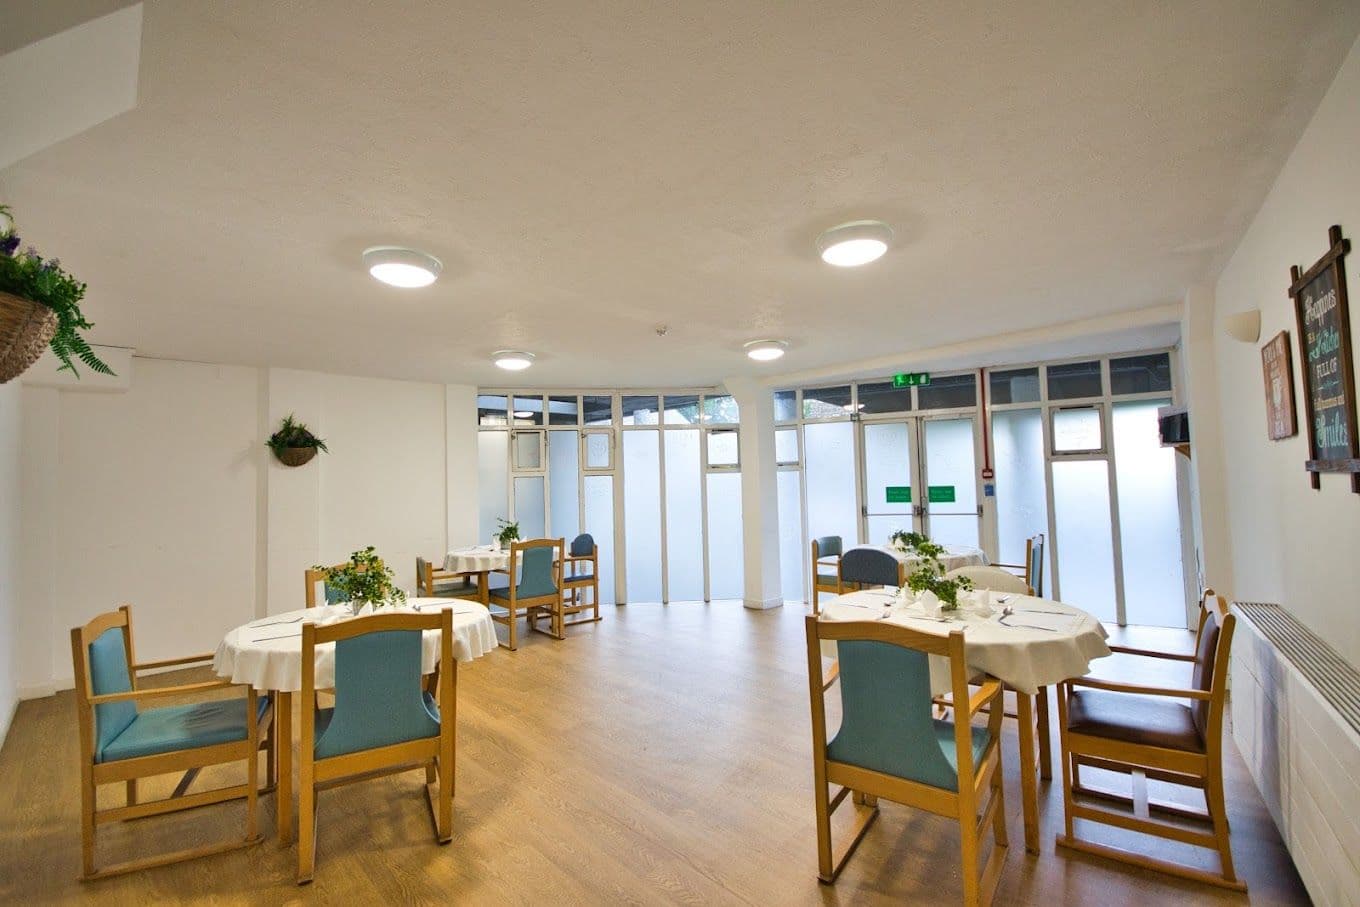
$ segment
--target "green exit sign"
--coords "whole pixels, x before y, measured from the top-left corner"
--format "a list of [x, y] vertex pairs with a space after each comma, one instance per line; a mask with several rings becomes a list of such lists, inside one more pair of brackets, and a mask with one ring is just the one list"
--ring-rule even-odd
[[910, 373], [894, 374], [892, 381], [893, 387], [900, 388], [929, 385], [930, 381], [930, 377], [929, 373], [922, 372], [920, 373]]

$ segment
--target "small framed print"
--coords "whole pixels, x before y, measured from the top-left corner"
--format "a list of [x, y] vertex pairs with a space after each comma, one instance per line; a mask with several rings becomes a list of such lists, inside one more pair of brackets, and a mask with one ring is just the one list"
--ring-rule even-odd
[[1268, 439], [1278, 440], [1294, 436], [1298, 431], [1294, 397], [1291, 348], [1288, 331], [1282, 331], [1261, 349], [1264, 381]]

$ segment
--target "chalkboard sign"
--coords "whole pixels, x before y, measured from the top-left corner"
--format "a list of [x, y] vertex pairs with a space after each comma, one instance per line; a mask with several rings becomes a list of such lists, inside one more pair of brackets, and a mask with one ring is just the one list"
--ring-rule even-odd
[[1360, 493], [1360, 441], [1357, 437], [1354, 371], [1351, 353], [1348, 310], [1343, 258], [1349, 250], [1349, 241], [1343, 238], [1339, 225], [1329, 230], [1331, 246], [1327, 253], [1304, 274], [1296, 266], [1291, 269], [1292, 284], [1289, 292], [1293, 298], [1300, 337], [1305, 407], [1309, 441], [1309, 459], [1305, 462], [1314, 489], [1320, 488], [1320, 472], [1351, 472], [1353, 492]]

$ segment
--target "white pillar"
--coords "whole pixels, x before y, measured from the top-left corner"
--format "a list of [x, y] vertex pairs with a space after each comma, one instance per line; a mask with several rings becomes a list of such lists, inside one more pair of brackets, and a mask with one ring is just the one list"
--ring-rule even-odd
[[[1193, 533], [1205, 581], [1222, 595], [1232, 594], [1233, 567], [1227, 518], [1226, 495], [1214, 333], [1215, 292], [1211, 286], [1191, 286], [1185, 296], [1181, 328], [1181, 370], [1183, 380], [1181, 402], [1187, 405], [1191, 424], [1192, 459], [1190, 463]], [[1194, 564], [1185, 564], [1186, 575], [1193, 575]]]
[[771, 390], [749, 379], [729, 379], [724, 385], [736, 400], [740, 411], [739, 438], [741, 462], [744, 569], [744, 606], [753, 609], [768, 609], [783, 605], [780, 577], [779, 535], [773, 401]]

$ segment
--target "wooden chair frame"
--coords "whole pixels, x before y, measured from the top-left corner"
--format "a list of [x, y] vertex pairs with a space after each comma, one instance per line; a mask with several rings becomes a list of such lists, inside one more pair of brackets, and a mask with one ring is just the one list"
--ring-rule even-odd
[[1046, 547], [1046, 541], [1044, 533], [1038, 533], [1034, 536], [1025, 539], [1025, 549], [1024, 564], [1012, 564], [993, 562], [991, 566], [1020, 571], [1022, 577], [1031, 590], [1031, 595], [1042, 595], [1042, 589], [1036, 586], [1032, 573], [1033, 551], [1037, 538], [1040, 545]]
[[305, 607], [312, 608], [317, 607], [316, 588], [317, 584], [326, 581], [331, 571], [345, 566], [348, 564], [341, 564], [326, 568], [306, 568], [305, 573]]
[[[504, 595], [498, 595], [494, 590], [488, 593], [488, 603], [506, 607], [507, 614], [501, 615], [491, 612], [492, 620], [508, 626], [508, 643], [497, 642], [513, 651], [517, 649], [517, 622], [519, 610], [524, 609], [530, 629], [561, 639], [565, 638], [562, 613], [563, 593], [562, 569], [565, 538], [513, 541], [510, 550], [509, 559], [506, 569], [490, 571], [507, 575], [510, 581]], [[552, 594], [523, 599], [518, 598], [518, 585], [517, 578], [520, 552], [541, 547], [556, 548], [552, 567], [556, 592]], [[547, 610], [551, 617], [550, 632], [538, 629], [534, 615], [540, 610]]]
[[[820, 615], [819, 592], [827, 592], [839, 595], [844, 593], [844, 585], [841, 579], [840, 565], [841, 555], [821, 557], [817, 540], [813, 538], [811, 542], [812, 588], [812, 610], [814, 615]], [[836, 578], [836, 584], [826, 584], [819, 582], [819, 566], [834, 566]]]
[[[434, 562], [417, 557], [416, 584], [418, 597], [474, 598], [478, 601], [482, 601], [482, 588], [485, 578], [485, 573], [477, 571], [469, 572], [455, 572], [435, 567]], [[436, 583], [462, 579], [465, 584], [470, 580], [474, 581], [475, 585], [456, 594], [452, 594], [446, 591], [442, 593], [436, 590]]]
[[[879, 797], [955, 819], [960, 822], [964, 901], [969, 907], [991, 903], [1008, 850], [1000, 746], [1002, 709], [993, 706], [1003, 693], [1000, 681], [983, 676], [979, 690], [969, 693], [969, 670], [965, 662], [963, 631], [955, 630], [945, 638], [875, 621], [822, 622], [814, 615], [805, 618], [812, 720], [814, 773], [820, 881], [833, 883], [877, 816]], [[951, 791], [826, 758], [826, 714], [820, 642], [824, 640], [875, 640], [950, 659], [951, 685], [956, 701], [967, 703], [965, 716], [955, 715], [955, 745], [958, 752], [958, 791]], [[857, 818], [848, 843], [838, 851], [833, 848], [830, 817], [852, 792]], [[988, 711], [987, 725], [991, 738], [978, 763], [973, 765], [971, 720], [982, 711]], [[981, 848], [990, 824], [995, 842], [988, 859], [979, 867]], [[832, 784], [841, 785], [834, 796], [829, 789]]]
[[[1124, 862], [1135, 866], [1238, 891], [1247, 890], [1234, 869], [1223, 788], [1222, 749], [1224, 708], [1231, 644], [1236, 618], [1227, 612], [1223, 597], [1216, 596], [1216, 611], [1221, 620], [1210, 690], [1167, 688], [1106, 681], [1088, 677], [1066, 681], [1059, 685], [1058, 702], [1062, 760], [1065, 828], [1056, 840], [1059, 846]], [[1114, 740], [1068, 731], [1069, 698], [1074, 687], [1207, 702], [1209, 706], [1203, 753]], [[1073, 820], [1082, 819], [1182, 842], [1217, 852], [1220, 864], [1219, 874], [1076, 837]], [[1205, 798], [1205, 811], [1148, 799], [1146, 782], [1149, 778], [1201, 790]], [[1081, 785], [1077, 771], [1081, 765], [1130, 775], [1131, 795]], [[1153, 812], [1208, 823], [1213, 831], [1203, 832], [1153, 816]], [[1122, 804], [1127, 810], [1115, 811], [1076, 801], [1076, 795]], [[1194, 662], [1196, 657], [1125, 649], [1125, 653]], [[1201, 633], [1209, 612], [1207, 606], [1201, 613]]]
[[[587, 618], [562, 619], [560, 625], [563, 628], [575, 625], [600, 621], [601, 617], [599, 607], [599, 583], [598, 544], [595, 544], [590, 555], [575, 555], [565, 554], [561, 567], [562, 573], [560, 585], [563, 591], [561, 612], [563, 616], [579, 614], [586, 611], [593, 611], [592, 616]], [[574, 577], [576, 569], [580, 564], [588, 564], [590, 568], [589, 579]], [[581, 602], [581, 593], [589, 588], [591, 594], [589, 603]], [[546, 616], [543, 612], [537, 612], [534, 621]], [[569, 592], [571, 597], [570, 603], [566, 600]], [[572, 574], [565, 573], [570, 567]]]
[[[457, 663], [453, 653], [452, 611], [442, 610], [436, 614], [377, 614], [321, 627], [305, 622], [302, 629], [302, 696], [303, 708], [299, 762], [299, 803], [298, 884], [311, 882], [315, 868], [317, 791], [422, 768], [426, 769], [425, 793], [438, 843], [447, 845], [452, 839], [452, 802], [454, 793], [456, 748], [456, 691]], [[320, 759], [315, 758], [316, 730], [316, 710], [305, 705], [315, 702], [315, 646], [371, 633], [390, 631], [441, 631], [440, 654], [436, 682], [441, 732], [436, 736]]]
[[[105, 762], [95, 762], [95, 706], [115, 702], [151, 703], [164, 698], [239, 687], [225, 679], [138, 690], [138, 671], [186, 666], [213, 660], [211, 654], [140, 663], [136, 661], [129, 604], [101, 615], [83, 626], [70, 630], [81, 757], [82, 851], [82, 881], [93, 880], [239, 849], [261, 843], [258, 827], [258, 752], [263, 744], [268, 748], [266, 776], [271, 784], [275, 781], [276, 764], [272, 741], [273, 704], [259, 717], [257, 691], [246, 686], [247, 736], [244, 740]], [[243, 798], [247, 800], [245, 833], [242, 839], [185, 849], [161, 855], [97, 867], [95, 859], [97, 825], [165, 814]], [[103, 632], [122, 627], [131, 691], [97, 695], [93, 694], [88, 648]], [[204, 767], [243, 760], [247, 770], [247, 782], [191, 794], [187, 791]], [[139, 803], [137, 781], [142, 778], [184, 772], [169, 798]], [[125, 783], [126, 805], [100, 810], [97, 805], [97, 789], [102, 784]], [[262, 731], [270, 735], [262, 740]]]

